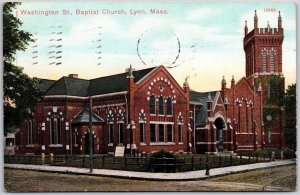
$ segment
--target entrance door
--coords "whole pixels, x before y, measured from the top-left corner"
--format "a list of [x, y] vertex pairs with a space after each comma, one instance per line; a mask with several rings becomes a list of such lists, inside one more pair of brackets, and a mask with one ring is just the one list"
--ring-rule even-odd
[[[90, 154], [89, 151], [89, 146], [90, 148], [89, 143], [89, 133], [88, 131], [85, 135], [85, 154]], [[94, 153], [94, 134], [92, 134], [92, 153]]]
[[217, 129], [215, 130], [217, 131], [216, 134], [217, 147], [219, 152], [222, 152], [223, 150], [223, 129], [225, 126], [225, 124], [222, 118], [221, 119], [220, 117], [216, 119], [214, 123]]

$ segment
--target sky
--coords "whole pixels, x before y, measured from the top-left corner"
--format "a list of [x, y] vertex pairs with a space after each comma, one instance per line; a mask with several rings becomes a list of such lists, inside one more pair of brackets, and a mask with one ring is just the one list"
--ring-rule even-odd
[[[173, 2], [137, 2], [133, 3], [109, 2], [74, 2], [70, 3], [52, 2], [43, 3], [37, 2], [23, 2], [14, 13], [23, 23], [22, 28], [32, 33], [36, 41], [30, 44], [25, 52], [17, 52], [17, 65], [24, 67], [24, 72], [30, 76], [48, 79], [58, 79], [69, 74], [78, 74], [79, 78], [90, 79], [124, 72], [131, 64], [137, 70], [160, 65], [170, 66], [169, 71], [181, 86], [187, 76], [191, 89], [198, 91], [205, 91], [220, 90], [222, 77], [224, 75], [229, 87], [232, 74], [238, 82], [245, 74], [245, 57], [243, 48], [244, 26], [247, 19], [249, 33], [253, 28], [254, 10], [257, 10], [259, 28], [266, 28], [268, 20], [271, 28], [277, 28], [278, 11], [281, 11], [282, 23], [284, 30], [283, 55], [283, 73], [286, 79], [286, 86], [296, 82], [296, 6], [291, 3], [250, 3], [245, 3]], [[163, 10], [163, 14], [151, 14], [150, 9]], [[102, 12], [113, 12], [115, 9], [125, 14], [105, 14]], [[26, 10], [31, 12], [36, 10], [35, 14], [25, 14]], [[57, 13], [46, 16], [45, 11]], [[87, 14], [76, 14], [77, 9]], [[139, 10], [139, 14], [133, 15], [134, 10]], [[64, 10], [70, 13], [65, 15]]]

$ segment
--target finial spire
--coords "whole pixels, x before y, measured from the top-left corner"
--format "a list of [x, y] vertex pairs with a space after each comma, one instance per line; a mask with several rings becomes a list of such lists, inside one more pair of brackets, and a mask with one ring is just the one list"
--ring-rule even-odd
[[128, 70], [127, 78], [133, 78], [134, 77], [133, 74], [133, 69], [131, 63], [130, 66]]
[[267, 28], [270, 28], [269, 21], [267, 21]]
[[223, 74], [222, 83], [226, 83], [225, 76]]
[[189, 76], [186, 76], [185, 79], [183, 86], [185, 87], [189, 87], [188, 80]]
[[254, 28], [258, 28], [258, 19], [257, 14], [255, 9], [254, 23]]
[[281, 15], [279, 10], [279, 14], [278, 19], [281, 19]]
[[278, 28], [282, 28], [282, 20], [281, 15], [279, 10], [278, 23]]
[[245, 24], [244, 31], [245, 37], [248, 33], [247, 20], [245, 20]]
[[208, 97], [208, 101], [211, 101], [211, 95], [209, 91]]

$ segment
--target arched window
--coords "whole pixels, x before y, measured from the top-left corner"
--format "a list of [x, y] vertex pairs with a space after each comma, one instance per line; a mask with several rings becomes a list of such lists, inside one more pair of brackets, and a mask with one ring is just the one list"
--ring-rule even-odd
[[109, 141], [108, 139], [109, 143], [110, 144], [114, 143], [114, 118], [112, 110], [109, 110], [108, 115], [107, 121], [108, 125], [108, 131], [109, 137], [108, 135]]
[[155, 96], [153, 95], [151, 96], [150, 97], [150, 114], [155, 114], [156, 113], [155, 109], [156, 111], [155, 106]]
[[173, 113], [172, 99], [169, 97], [167, 99], [167, 115], [172, 115]]
[[275, 51], [272, 49], [270, 53], [270, 71], [273, 72], [275, 71], [275, 64], [274, 59]]
[[61, 119], [59, 118], [51, 118], [50, 121], [50, 144], [61, 144]]
[[179, 113], [178, 122], [178, 142], [181, 143], [183, 142], [183, 116], [182, 118], [181, 113]]
[[122, 111], [123, 110], [119, 110], [118, 117], [118, 121], [119, 137], [119, 143], [123, 143], [124, 125], [123, 125], [124, 123], [124, 115]]
[[263, 49], [262, 54], [263, 58], [262, 63], [263, 68], [262, 66], [264, 73], [267, 69], [267, 60], [266, 62], [267, 58], [267, 53], [266, 49]]
[[27, 134], [26, 139], [26, 145], [32, 145], [33, 143], [33, 120], [31, 119], [32, 120], [28, 120], [27, 123], [27, 127], [26, 136]]
[[160, 96], [159, 99], [159, 115], [164, 115], [164, 100], [162, 96]]
[[145, 143], [145, 129], [146, 117], [146, 113], [145, 115], [144, 110], [143, 108], [139, 114], [139, 116], [140, 130], [139, 128], [140, 132], [140, 143]]

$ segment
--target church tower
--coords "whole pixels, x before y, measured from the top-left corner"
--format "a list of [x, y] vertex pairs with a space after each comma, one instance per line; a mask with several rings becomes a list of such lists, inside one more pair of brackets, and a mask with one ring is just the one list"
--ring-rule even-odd
[[278, 18], [278, 28], [271, 28], [268, 22], [266, 28], [258, 28], [258, 18], [255, 10], [254, 21], [254, 29], [248, 33], [247, 21], [245, 21], [243, 45], [244, 46], [246, 65], [246, 76], [247, 78], [251, 76], [256, 73], [260, 75], [280, 75], [282, 72], [282, 45], [284, 37], [280, 12]]
[[284, 31], [282, 27], [282, 19], [279, 11], [277, 28], [271, 28], [268, 21], [265, 28], [259, 28], [258, 23], [259, 19], [255, 10], [254, 19], [254, 29], [249, 32], [248, 30], [247, 21], [245, 21], [243, 45], [245, 53], [245, 68], [246, 78], [252, 85], [254, 90], [257, 92], [259, 88], [262, 92], [262, 106], [263, 104], [262, 112], [264, 131], [265, 139], [264, 137], [266, 147], [281, 147], [284, 145], [283, 140], [284, 140], [283, 125], [284, 95], [285, 91], [284, 86], [284, 78], [282, 72], [282, 45], [284, 38]]

